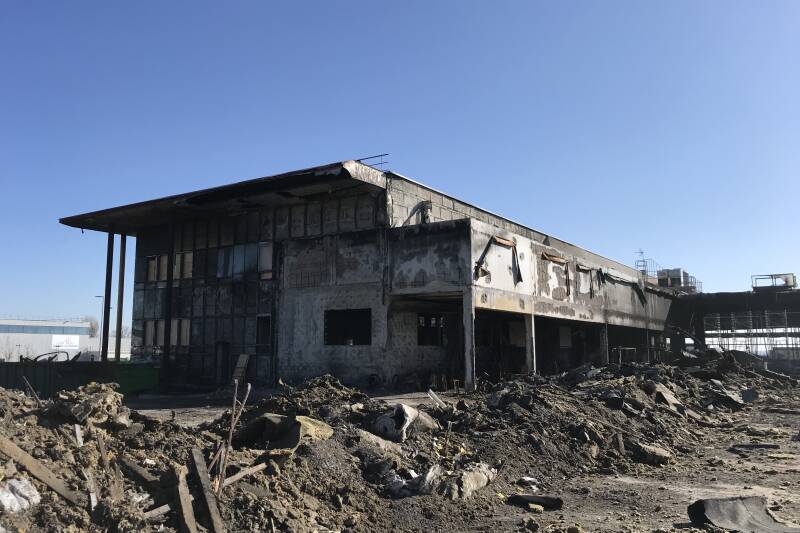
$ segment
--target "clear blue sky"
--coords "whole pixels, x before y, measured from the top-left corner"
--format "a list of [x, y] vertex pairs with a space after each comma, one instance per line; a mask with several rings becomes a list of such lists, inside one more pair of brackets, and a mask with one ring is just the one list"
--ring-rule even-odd
[[105, 235], [59, 226], [58, 217], [318, 164], [390, 151], [391, 169], [629, 265], [639, 247], [665, 267], [684, 266], [712, 291], [747, 289], [750, 273], [800, 271], [797, 214], [800, 152], [800, 2], [673, 1], [653, 2], [197, 2], [47, 2], [7, 0], [0, 5], [0, 313], [71, 316], [98, 313], [103, 284]]

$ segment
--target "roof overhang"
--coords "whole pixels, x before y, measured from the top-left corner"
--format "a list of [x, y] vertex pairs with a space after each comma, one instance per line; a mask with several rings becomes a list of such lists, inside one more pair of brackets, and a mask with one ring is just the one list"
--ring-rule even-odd
[[135, 235], [142, 229], [210, 214], [235, 214], [268, 206], [289, 205], [318, 197], [323, 198], [340, 191], [357, 188], [376, 191], [386, 188], [386, 176], [380, 171], [357, 161], [350, 160], [206, 189], [63, 218], [59, 222], [72, 227], [105, 232]]

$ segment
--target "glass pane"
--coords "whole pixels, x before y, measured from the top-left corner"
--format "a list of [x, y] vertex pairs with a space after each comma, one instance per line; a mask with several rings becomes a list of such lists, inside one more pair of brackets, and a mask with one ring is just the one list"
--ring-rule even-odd
[[165, 320], [157, 320], [156, 323], [156, 346], [164, 346], [165, 328]]
[[153, 256], [148, 258], [147, 263], [147, 274], [146, 281], [156, 281], [157, 277], [157, 268], [158, 264], [157, 261], [157, 257]]
[[180, 346], [189, 346], [190, 326], [190, 319], [181, 319], [180, 338]]
[[272, 271], [273, 267], [273, 244], [270, 242], [262, 242], [259, 246], [259, 260], [258, 258], [260, 272], [267, 272]]
[[159, 261], [159, 265], [158, 280], [163, 281], [167, 280], [167, 274], [168, 258], [167, 254], [158, 256]]
[[182, 278], [191, 278], [193, 269], [193, 252], [187, 252], [183, 254], [182, 273]]
[[179, 332], [179, 319], [172, 319], [171, 321], [170, 342], [170, 346], [176, 346]]
[[243, 245], [238, 245], [234, 247], [233, 268], [233, 274], [236, 275], [242, 274], [244, 272], [245, 246]]

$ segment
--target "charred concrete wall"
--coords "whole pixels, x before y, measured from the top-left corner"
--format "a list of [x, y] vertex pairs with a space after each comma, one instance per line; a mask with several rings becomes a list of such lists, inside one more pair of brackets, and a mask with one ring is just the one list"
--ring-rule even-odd
[[481, 265], [471, 271], [475, 295], [475, 307], [479, 308], [526, 314], [534, 313], [533, 297], [536, 285], [536, 275], [535, 244], [531, 239], [477, 220], [471, 220], [471, 265]]
[[[431, 222], [469, 218], [473, 221], [472, 254], [471, 267], [484, 251], [489, 237], [496, 235], [515, 242], [522, 272], [522, 283], [513, 283], [511, 272], [511, 249], [492, 245], [487, 261], [504, 265], [503, 273], [489, 266], [490, 276], [475, 277], [476, 306], [523, 313], [531, 313], [531, 302], [537, 315], [566, 319], [663, 331], [672, 298], [662, 291], [636, 290], [639, 274], [636, 270], [573, 245], [509, 221], [402, 177], [394, 175], [387, 179], [387, 221], [393, 226], [420, 224], [422, 217], [417, 206], [429, 201], [428, 217]], [[416, 207], [418, 212], [410, 218]]]
[[[164, 361], [165, 365], [177, 365], [176, 379], [190, 383], [219, 381], [229, 374], [238, 354], [251, 353], [249, 380], [270, 383], [275, 376], [276, 333], [278, 320], [277, 297], [280, 283], [291, 289], [349, 281], [358, 276], [347, 266], [353, 257], [331, 252], [331, 237], [344, 233], [374, 232], [385, 224], [385, 202], [380, 191], [363, 187], [347, 194], [326, 195], [322, 198], [288, 200], [289, 204], [226, 215], [212, 214], [143, 230], [137, 237], [133, 304], [132, 353], [133, 357], [170, 355]], [[314, 267], [320, 253], [313, 243], [321, 243], [323, 257], [333, 258], [339, 270]], [[328, 272], [329, 278], [317, 279], [321, 272]]]
[[[418, 341], [418, 312], [408, 308], [394, 310], [391, 305], [396, 296], [418, 295], [462, 290], [467, 281], [465, 265], [468, 261], [468, 222], [462, 221], [416, 227], [346, 233], [317, 239], [286, 242], [284, 269], [278, 305], [278, 373], [285, 379], [295, 380], [328, 372], [335, 374], [346, 382], [388, 385], [401, 382], [410, 374], [417, 374], [424, 382], [429, 374], [443, 372], [447, 350], [442, 346], [419, 346]], [[327, 311], [369, 309], [371, 317], [370, 343], [332, 346], [326, 332], [325, 315]]]
[[470, 275], [469, 220], [460, 220], [388, 229], [391, 266], [389, 279], [391, 294], [396, 295], [430, 293], [454, 293], [460, 295], [466, 285], [470, 285]]
[[[133, 355], [163, 355], [170, 370], [187, 382], [222, 382], [240, 352], [252, 355], [249, 379], [263, 383], [280, 376], [291, 381], [327, 372], [353, 383], [391, 384], [414, 372], [422, 376], [443, 370], [449, 352], [445, 345], [421, 345], [418, 328], [424, 308], [467, 317], [480, 309], [524, 314], [527, 340], [534, 338], [532, 315], [660, 330], [671, 301], [659, 293], [639, 289], [635, 270], [471, 206], [406, 179], [387, 172], [384, 190], [371, 184], [299, 196], [292, 194], [274, 196], [274, 207], [247, 208], [247, 201], [236, 200], [210, 214], [143, 230], [137, 236], [133, 315]], [[368, 341], [357, 331], [348, 338], [336, 338], [336, 324], [348, 326], [347, 311], [369, 321]], [[466, 325], [460, 339], [462, 350], [471, 330]], [[425, 216], [419, 213], [420, 202], [425, 202]]]

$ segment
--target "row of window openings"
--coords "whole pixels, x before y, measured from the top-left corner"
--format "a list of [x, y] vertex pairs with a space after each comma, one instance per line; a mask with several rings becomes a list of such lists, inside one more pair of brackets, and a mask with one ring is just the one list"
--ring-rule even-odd
[[[372, 333], [371, 309], [326, 310], [324, 316], [324, 345], [371, 345]], [[417, 319], [417, 344], [421, 346], [447, 346], [447, 340], [444, 330], [444, 316], [437, 314], [418, 314]], [[144, 345], [148, 347], [157, 346], [164, 346], [165, 332], [165, 320], [146, 320]], [[190, 319], [173, 319], [170, 334], [170, 346], [189, 346]], [[257, 344], [271, 345], [271, 316], [258, 316], [257, 321]]]
[[[250, 272], [258, 271], [263, 279], [272, 279], [273, 261], [273, 243], [268, 242], [254, 244], [230, 246], [217, 249], [216, 278], [223, 278]], [[167, 281], [169, 254], [147, 256], [147, 266], [146, 281], [150, 282], [159, 281]], [[194, 256], [193, 251], [174, 253], [173, 274], [173, 279], [189, 279], [193, 277]]]
[[242, 243], [256, 241], [260, 238], [268, 240], [273, 233], [273, 226], [285, 228], [283, 233], [301, 237], [306, 231], [303, 226], [326, 224], [337, 224], [337, 220], [346, 223], [357, 221], [371, 223], [375, 215], [376, 199], [366, 194], [350, 198], [352, 205], [346, 205], [349, 199], [335, 200], [324, 205], [300, 205], [282, 209], [265, 211], [261, 213], [256, 212], [232, 218], [201, 220], [186, 223], [182, 228], [177, 228], [174, 237], [175, 249], [188, 250], [193, 246], [197, 249], [201, 249], [232, 245], [236, 242]]
[[[330, 310], [325, 311], [324, 322], [324, 341], [326, 345], [370, 345], [372, 340], [372, 330], [371, 309], [364, 309]], [[447, 339], [445, 333], [445, 320], [442, 314], [417, 314], [417, 344], [421, 346], [447, 346]]]
[[[165, 346], [165, 326], [166, 322], [163, 320], [148, 320], [144, 321], [144, 347]], [[170, 347], [181, 346], [189, 346], [190, 333], [191, 323], [191, 319], [171, 319], [170, 342]], [[271, 316], [266, 315], [257, 317], [256, 330], [256, 343], [259, 345], [270, 345], [272, 336]]]

